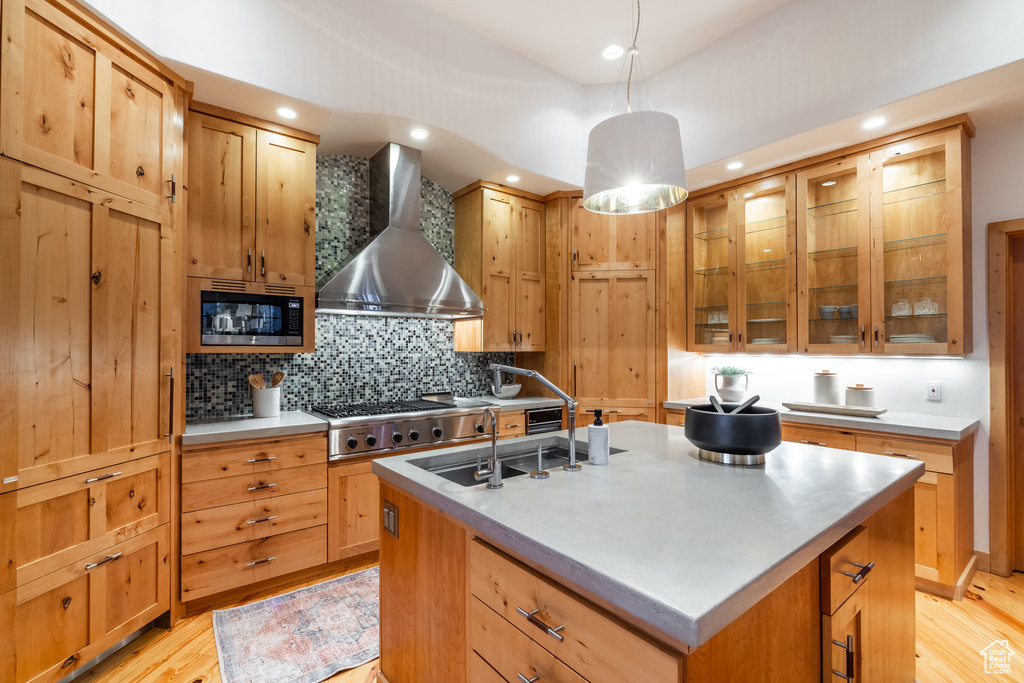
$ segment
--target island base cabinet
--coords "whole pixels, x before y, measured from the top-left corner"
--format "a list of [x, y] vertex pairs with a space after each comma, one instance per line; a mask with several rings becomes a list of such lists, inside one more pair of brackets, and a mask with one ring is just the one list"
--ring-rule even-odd
[[376, 476], [371, 471], [371, 461], [344, 465], [334, 465], [328, 468], [327, 502], [328, 506], [328, 561], [332, 562], [364, 553], [378, 551], [380, 546], [379, 501], [379, 484]]

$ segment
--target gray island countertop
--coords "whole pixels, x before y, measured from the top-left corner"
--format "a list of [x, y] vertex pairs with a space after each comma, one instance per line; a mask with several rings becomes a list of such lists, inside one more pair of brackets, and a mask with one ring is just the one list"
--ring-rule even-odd
[[[610, 444], [627, 452], [612, 454], [610, 466], [585, 466], [577, 474], [555, 469], [547, 481], [521, 476], [507, 478], [501, 490], [486, 490], [483, 484], [465, 488], [419, 468], [409, 461], [460, 462], [476, 445], [387, 458], [374, 461], [373, 471], [378, 477], [448, 514], [554, 575], [692, 648], [700, 646], [864, 520], [911, 486], [924, 472], [923, 462], [788, 443], [769, 453], [765, 465], [751, 468], [732, 467], [701, 461], [680, 427], [632, 422], [610, 424]], [[531, 442], [565, 436], [565, 431], [500, 442], [500, 449], [529, 448]], [[579, 429], [578, 440], [586, 441], [586, 429]]]

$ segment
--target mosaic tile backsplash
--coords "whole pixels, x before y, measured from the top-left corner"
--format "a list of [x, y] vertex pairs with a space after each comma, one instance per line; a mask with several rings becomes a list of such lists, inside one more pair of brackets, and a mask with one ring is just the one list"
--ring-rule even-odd
[[[188, 354], [186, 372], [186, 420], [197, 420], [251, 414], [252, 405], [247, 376], [261, 372], [267, 379], [277, 370], [285, 371], [281, 410], [304, 409], [317, 402], [409, 400], [431, 391], [451, 391], [464, 396], [485, 395], [489, 390], [489, 362], [513, 363], [512, 353], [454, 353], [454, 324], [451, 320], [326, 314], [316, 316], [316, 353], [286, 354]], [[317, 160], [317, 246], [316, 273], [318, 280], [344, 262], [369, 239], [368, 159], [351, 156], [320, 156]], [[421, 226], [427, 238], [451, 264], [454, 251], [454, 204], [450, 192], [424, 177], [421, 192]]]

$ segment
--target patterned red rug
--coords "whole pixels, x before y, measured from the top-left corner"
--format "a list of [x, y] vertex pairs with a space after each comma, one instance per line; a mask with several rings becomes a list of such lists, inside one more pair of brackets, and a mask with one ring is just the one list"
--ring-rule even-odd
[[340, 671], [361, 665], [379, 656], [379, 568], [375, 567], [255, 603], [213, 613], [213, 624], [223, 683], [317, 683]]

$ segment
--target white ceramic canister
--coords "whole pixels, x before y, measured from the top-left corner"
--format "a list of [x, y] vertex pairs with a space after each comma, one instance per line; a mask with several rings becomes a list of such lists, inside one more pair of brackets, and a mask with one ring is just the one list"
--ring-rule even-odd
[[841, 386], [838, 374], [824, 369], [823, 371], [815, 374], [814, 381], [813, 402], [820, 404], [841, 405]]
[[874, 389], [870, 387], [866, 387], [862, 384], [858, 384], [846, 388], [845, 396], [846, 398], [846, 405], [851, 406], [873, 408], [875, 405], [875, 394]]
[[252, 388], [253, 404], [253, 417], [257, 418], [278, 417], [280, 413], [280, 387], [259, 389], [257, 388]]
[[715, 378], [715, 384], [716, 390], [722, 400], [726, 402], [737, 403], [742, 401], [747, 391], [748, 385], [748, 375], [744, 374], [733, 374], [725, 375], [716, 373]]

